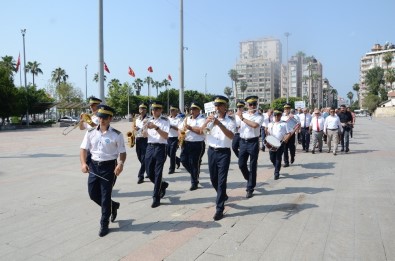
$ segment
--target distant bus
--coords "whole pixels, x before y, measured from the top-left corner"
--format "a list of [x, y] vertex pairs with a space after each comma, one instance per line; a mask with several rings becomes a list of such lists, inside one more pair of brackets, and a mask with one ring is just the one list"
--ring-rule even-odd
[[368, 110], [362, 109], [358, 110], [354, 110], [356, 116], [359, 117], [367, 117], [368, 115]]

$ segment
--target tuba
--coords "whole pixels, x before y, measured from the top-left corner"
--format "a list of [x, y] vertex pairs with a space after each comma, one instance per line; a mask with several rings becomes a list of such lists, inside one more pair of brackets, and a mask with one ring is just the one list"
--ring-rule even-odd
[[135, 144], [136, 140], [135, 130], [136, 120], [136, 116], [133, 116], [132, 131], [128, 131], [126, 134], [128, 143], [128, 146], [129, 148], [133, 148]]

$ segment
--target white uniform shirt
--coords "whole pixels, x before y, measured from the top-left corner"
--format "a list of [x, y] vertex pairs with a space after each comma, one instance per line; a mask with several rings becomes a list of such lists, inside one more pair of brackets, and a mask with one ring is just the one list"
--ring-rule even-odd
[[323, 131], [324, 129], [324, 125], [325, 119], [323, 117], [319, 116], [318, 117], [318, 126], [317, 123], [317, 118], [316, 116], [312, 118], [310, 125], [311, 126], [313, 131], [318, 131], [317, 125], [318, 127], [319, 125], [319, 131]]
[[268, 114], [266, 113], [263, 114], [264, 120], [262, 124], [263, 127], [267, 128], [269, 124], [270, 123], [274, 121], [273, 119], [273, 115], [268, 116]]
[[242, 122], [240, 118], [236, 113], [235, 116], [236, 129], [236, 133], [239, 133], [240, 129], [241, 123]]
[[264, 120], [262, 115], [258, 112], [252, 113], [254, 114], [248, 114], [250, 113], [246, 112], [244, 113], [243, 114], [243, 118], [258, 123], [259, 126], [256, 128], [252, 128], [249, 126], [243, 121], [241, 122], [240, 131], [240, 137], [244, 139], [249, 139], [257, 137], [259, 137], [260, 133], [260, 127], [262, 124], [263, 120]]
[[268, 126], [268, 133], [273, 136], [280, 141], [282, 141], [285, 135], [291, 131], [289, 129], [288, 131], [287, 124], [284, 122], [271, 122]]
[[125, 153], [126, 151], [124, 139], [122, 133], [114, 129], [110, 125], [106, 132], [102, 133], [99, 125], [95, 128], [87, 131], [81, 144], [79, 148], [87, 150], [92, 154], [92, 160], [97, 161], [106, 161], [113, 160], [117, 159], [120, 153]]
[[[154, 117], [153, 117], [149, 119], [149, 122], [151, 122], [157, 126], [163, 131], [168, 133], [170, 128], [170, 123], [168, 119], [165, 117], [161, 116], [155, 119]], [[148, 143], [156, 143], [167, 144], [167, 139], [164, 139], [158, 132], [158, 131], [153, 128], [147, 130], [148, 136]]]
[[304, 113], [299, 115], [300, 123], [302, 128], [308, 128], [310, 125], [312, 117], [310, 114], [304, 114]]
[[135, 124], [138, 128], [138, 130], [136, 136], [136, 137], [141, 138], [139, 137], [143, 137], [143, 130], [147, 122], [150, 118], [146, 114], [144, 118], [141, 117], [141, 115], [139, 115], [136, 120]]
[[[188, 116], [187, 121], [187, 125], [191, 126], [192, 127], [202, 127], [205, 121], [205, 119], [204, 115], [200, 114], [194, 119], [193, 120], [192, 116]], [[205, 135], [203, 134], [198, 134], [192, 131], [188, 130], [186, 130], [185, 141], [192, 142], [200, 141], [204, 141], [205, 139]], [[182, 130], [183, 130], [185, 121], [184, 121], [180, 124], [179, 129]]]
[[[210, 147], [217, 148], [231, 148], [232, 144], [232, 139], [229, 139], [223, 132], [218, 125], [214, 125], [213, 127], [207, 135], [207, 142]], [[236, 129], [236, 122], [234, 118], [227, 115], [226, 115], [224, 119], [218, 119], [227, 129], [234, 133], [235, 133]]]
[[[174, 126], [178, 128], [178, 125], [179, 127], [181, 120], [182, 122], [182, 119], [176, 116], [177, 117], [173, 117], [169, 116], [168, 118], [170, 125], [170, 126]], [[169, 132], [168, 138], [169, 136], [169, 138], [174, 137], [178, 137], [178, 131], [170, 127]]]
[[339, 129], [337, 130], [342, 131], [342, 128], [339, 117], [336, 115], [334, 116], [330, 115], [326, 117], [324, 124], [324, 132], [328, 131], [326, 130], [329, 129]]

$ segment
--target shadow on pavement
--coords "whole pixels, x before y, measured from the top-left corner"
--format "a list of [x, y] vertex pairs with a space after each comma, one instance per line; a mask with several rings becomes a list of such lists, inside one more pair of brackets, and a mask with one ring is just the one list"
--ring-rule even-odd
[[280, 179], [283, 178], [289, 178], [298, 180], [302, 180], [312, 178], [319, 178], [324, 176], [333, 175], [335, 174], [333, 173], [309, 173], [295, 174], [289, 175], [291, 174], [283, 173], [285, 174], [280, 174]]
[[[305, 187], [286, 187], [281, 189], [275, 190], [266, 190], [263, 188], [257, 188], [256, 190], [261, 193], [261, 195], [268, 195], [287, 194], [301, 193], [310, 194], [315, 194], [328, 191], [332, 191], [334, 189], [330, 188], [323, 188]], [[255, 195], [258, 196], [260, 196], [259, 195]]]
[[12, 156], [8, 156], [0, 157], [1, 158], [52, 158], [56, 157], [56, 158], [60, 157], [64, 157], [79, 158], [79, 155], [75, 155], [57, 154], [51, 154], [43, 153], [39, 153], [37, 154], [24, 154]]
[[317, 163], [312, 163], [300, 164], [301, 167], [307, 169], [330, 169], [334, 168], [334, 162], [315, 162]]

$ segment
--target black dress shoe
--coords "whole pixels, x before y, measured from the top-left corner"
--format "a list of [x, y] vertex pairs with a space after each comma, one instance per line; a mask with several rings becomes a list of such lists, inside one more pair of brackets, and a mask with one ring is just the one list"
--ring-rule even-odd
[[198, 185], [197, 184], [193, 184], [190, 188], [190, 191], [193, 191], [198, 189]]
[[278, 180], [279, 179], [279, 175], [275, 175], [274, 178], [274, 180]]
[[166, 193], [166, 189], [168, 188], [169, 184], [167, 182], [163, 182], [162, 185], [160, 193], [160, 198], [163, 198], [164, 197]]
[[147, 176], [146, 174], [145, 178], [149, 178], [148, 174]]
[[145, 183], [144, 182], [144, 178], [139, 178], [137, 182], [137, 184]]
[[115, 205], [112, 209], [111, 216], [111, 222], [114, 222], [117, 216], [117, 210], [119, 209], [120, 205], [120, 203], [116, 202], [115, 201]]
[[286, 163], [282, 166], [285, 167], [289, 167], [289, 163]]
[[176, 162], [176, 167], [178, 170], [180, 166], [180, 162]]
[[348, 153], [349, 152], [349, 148], [346, 148], [345, 152]]
[[97, 234], [101, 237], [103, 237], [109, 233], [109, 228], [107, 227], [101, 227], [99, 231], [99, 234]]
[[176, 172], [173, 170], [169, 170], [168, 174], [172, 174]]
[[293, 159], [295, 158], [291, 156], [291, 162], [290, 160], [291, 164], [293, 164], [295, 159]]
[[344, 148], [343, 148], [339, 151], [344, 152]]
[[251, 191], [247, 191], [246, 198], [252, 198], [253, 196], [253, 192]]
[[312, 150], [312, 154], [315, 154], [315, 152], [316, 151]]
[[160, 201], [154, 201], [151, 206], [151, 208], [155, 208], [159, 206], [160, 206]]
[[223, 216], [223, 212], [216, 212], [213, 218], [216, 222], [217, 221], [222, 219], [224, 215]]
[[228, 195], [225, 195], [224, 201], [227, 201], [229, 199]]
[[322, 153], [322, 150], [319, 150], [320, 153]]

